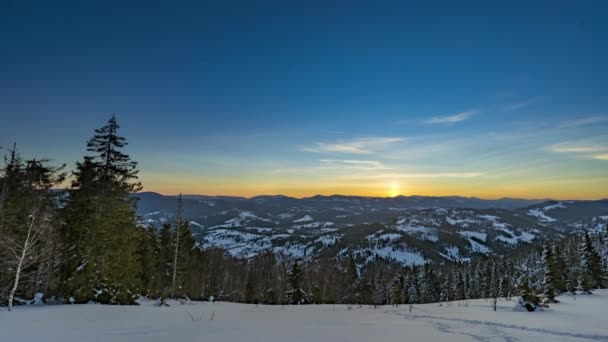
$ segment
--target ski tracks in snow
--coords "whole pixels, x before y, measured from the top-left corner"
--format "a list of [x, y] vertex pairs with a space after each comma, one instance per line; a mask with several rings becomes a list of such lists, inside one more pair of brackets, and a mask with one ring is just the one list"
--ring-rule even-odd
[[[443, 317], [421, 314], [403, 312], [398, 310], [387, 310], [387, 313], [391, 313], [403, 317], [408, 320], [421, 320], [433, 324], [439, 332], [463, 335], [469, 337], [473, 340], [482, 342], [503, 341], [508, 342], [529, 341], [531, 337], [527, 333], [540, 334], [539, 339], [546, 339], [555, 338], [562, 339], [566, 338], [596, 341], [608, 341], [608, 335], [594, 334], [589, 334], [582, 332], [577, 332], [561, 331], [542, 328], [537, 328], [520, 325], [470, 319]], [[516, 330], [514, 334], [510, 333], [504, 330]], [[521, 332], [526, 336], [518, 336]], [[482, 332], [479, 329], [487, 329]]]

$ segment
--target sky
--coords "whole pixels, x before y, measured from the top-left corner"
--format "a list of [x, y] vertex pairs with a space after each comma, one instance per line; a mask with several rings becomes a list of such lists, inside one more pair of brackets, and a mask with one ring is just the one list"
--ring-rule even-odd
[[71, 168], [85, 153], [86, 141], [114, 112], [129, 143], [126, 152], [139, 162], [140, 178], [147, 192], [252, 196], [262, 194], [283, 194], [298, 197], [335, 194], [378, 196], [414, 195], [580, 199], [608, 198], [608, 1], [192, 1], [5, 1], [0, 2], [0, 146], [8, 147], [15, 141], [25, 157], [48, 157]]

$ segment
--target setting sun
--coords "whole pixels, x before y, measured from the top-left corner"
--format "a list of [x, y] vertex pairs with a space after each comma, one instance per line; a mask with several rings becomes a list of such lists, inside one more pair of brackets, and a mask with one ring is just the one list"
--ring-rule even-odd
[[399, 195], [400, 195], [400, 186], [399, 182], [395, 181], [394, 181], [389, 184], [389, 186], [388, 193], [389, 197], [395, 197]]

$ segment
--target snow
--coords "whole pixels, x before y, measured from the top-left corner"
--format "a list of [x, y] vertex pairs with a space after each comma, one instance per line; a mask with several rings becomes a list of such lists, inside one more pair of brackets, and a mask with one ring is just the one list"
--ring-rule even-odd
[[190, 221], [190, 223], [189, 221], [190, 225], [197, 226], [201, 228], [204, 228], [204, 226], [199, 223], [195, 221]]
[[478, 215], [479, 218], [490, 221], [496, 221], [500, 218], [499, 217], [492, 215]]
[[445, 249], [446, 253], [439, 253], [441, 256], [449, 260], [456, 261], [463, 261], [467, 262], [470, 261], [470, 258], [464, 258], [461, 256], [459, 248], [456, 246], [446, 246]]
[[88, 262], [85, 261], [85, 262], [78, 266], [76, 270], [76, 272], [79, 272], [83, 270], [86, 266]]
[[238, 214], [239, 216], [225, 221], [224, 224], [215, 226], [209, 228], [210, 230], [220, 228], [232, 228], [239, 227], [243, 226], [243, 222], [249, 220], [255, 220], [267, 222], [271, 222], [270, 219], [263, 218], [256, 215], [252, 212], [248, 211], [243, 211]]
[[532, 234], [528, 232], [521, 232], [521, 235], [518, 236], [514, 234], [510, 234], [513, 236], [509, 237], [501, 235], [497, 236], [496, 239], [504, 243], [510, 244], [512, 245], [516, 245], [520, 242], [525, 242], [529, 243], [535, 239], [535, 235]]
[[543, 209], [546, 211], [558, 208], [566, 208], [566, 207], [562, 202], [558, 202], [558, 203], [552, 205], [546, 206]]
[[514, 235], [514, 233], [509, 229], [508, 228], [510, 225], [506, 223], [500, 222], [499, 221], [500, 218], [496, 216], [492, 215], [478, 215], [479, 218], [492, 222], [492, 226], [496, 229], [504, 232], [510, 235]]
[[528, 211], [528, 215], [537, 217], [539, 220], [547, 222], [553, 222], [557, 220], [553, 218], [548, 216], [542, 211], [539, 209], [531, 209]]
[[471, 246], [471, 251], [475, 253], [477, 253], [488, 254], [492, 252], [491, 249], [484, 245], [479, 243], [476, 241], [469, 238], [468, 240]]
[[[608, 302], [608, 289], [589, 296], [562, 296], [560, 304], [552, 304], [550, 308], [540, 312], [515, 312], [513, 301], [500, 301], [496, 312], [492, 311], [490, 303], [484, 300], [472, 300], [467, 307], [456, 301], [443, 306], [436, 304], [415, 305], [411, 314], [406, 304], [397, 308], [386, 306], [377, 309], [355, 306], [349, 311], [345, 305], [273, 306], [239, 304], [215, 302], [193, 302], [184, 306], [172, 301], [170, 307], [154, 307], [152, 301], [145, 301], [139, 306], [65, 305], [18, 306], [10, 313], [0, 307], [0, 330], [3, 341], [38, 342], [71, 342], [94, 341], [134, 342], [195, 341], [218, 342], [255, 341], [276, 342], [282, 341], [299, 342], [319, 341], [382, 342], [406, 341], [415, 342], [440, 341], [566, 341], [608, 341], [608, 330], [604, 313]], [[194, 321], [189, 315], [201, 319]]]
[[203, 243], [202, 247], [205, 249], [210, 248], [217, 247], [226, 249], [229, 254], [236, 257], [250, 258], [256, 256], [261, 251], [269, 249], [272, 247], [271, 237], [266, 237], [249, 233], [224, 229], [216, 229], [209, 232], [203, 239]]
[[321, 243], [326, 247], [331, 246], [335, 244], [342, 238], [342, 234], [327, 234], [329, 235], [325, 235], [321, 236], [314, 241], [320, 243]]
[[[297, 229], [308, 228], [315, 228], [330, 227], [334, 225], [334, 223], [332, 222], [327, 221], [325, 222], [313, 222], [306, 224], [300, 225], [296, 225], [291, 228], [293, 228]], [[300, 221], [303, 222], [305, 221]]]
[[446, 217], [446, 222], [451, 225], [456, 226], [464, 227], [468, 227], [472, 224], [477, 224], [480, 223], [476, 220], [470, 219], [468, 218], [462, 219], [450, 217]]
[[268, 219], [264, 219], [259, 217], [253, 213], [249, 211], [244, 211], [239, 213], [239, 217], [242, 219], [257, 219], [262, 220], [269, 221]]
[[254, 230], [259, 233], [265, 233], [272, 232], [273, 230], [272, 228], [268, 228], [254, 227], [247, 227], [244, 229], [249, 230]]
[[302, 259], [311, 255], [309, 254], [313, 251], [312, 247], [299, 243], [293, 243], [287, 245], [283, 247], [275, 247], [273, 251], [277, 254], [282, 254], [290, 257], [294, 259]]
[[305, 222], [309, 222], [314, 220], [312, 216], [308, 215], [306, 215], [298, 219], [292, 221], [295, 223]]
[[377, 234], [381, 232], [377, 232], [377, 233], [370, 235], [366, 236], [366, 239], [373, 241], [393, 241], [397, 240], [401, 238], [401, 234], [391, 233], [385, 233]]
[[483, 232], [467, 231], [459, 231], [458, 233], [463, 236], [469, 238], [473, 237], [478, 239], [482, 241], [486, 241], [487, 237], [487, 234]]
[[425, 265], [426, 261], [423, 256], [416, 252], [412, 252], [394, 248], [394, 247], [386, 246], [388, 247], [379, 248], [377, 247], [372, 250], [375, 255], [382, 258], [389, 260], [393, 260], [400, 263], [404, 265]]
[[423, 226], [418, 226], [410, 224], [403, 224], [395, 226], [396, 230], [402, 231], [408, 234], [419, 237], [421, 239], [428, 240], [436, 243], [439, 239], [437, 235], [436, 229]]

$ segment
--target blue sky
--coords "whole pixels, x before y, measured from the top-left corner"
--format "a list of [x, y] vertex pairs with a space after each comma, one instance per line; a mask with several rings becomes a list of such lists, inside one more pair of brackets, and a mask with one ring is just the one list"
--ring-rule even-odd
[[46, 156], [71, 165], [83, 155], [86, 139], [115, 112], [130, 143], [128, 151], [140, 163], [145, 189], [151, 191], [247, 195], [281, 193], [297, 196], [338, 193], [386, 196], [400, 194], [588, 198], [608, 197], [608, 81], [607, 4], [602, 1], [489, 2], [485, 1], [350, 2], [179, 2], [65, 2], [3, 1], [0, 5], [0, 119], [0, 146], [17, 142], [25, 155]]

